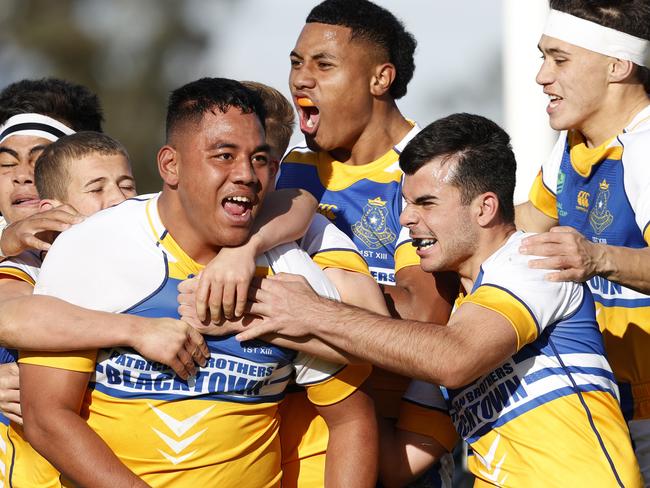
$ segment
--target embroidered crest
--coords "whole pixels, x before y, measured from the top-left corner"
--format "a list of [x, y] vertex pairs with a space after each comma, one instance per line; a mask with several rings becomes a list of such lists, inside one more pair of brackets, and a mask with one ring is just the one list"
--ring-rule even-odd
[[599, 185], [599, 191], [596, 197], [596, 201], [594, 207], [589, 214], [589, 221], [591, 226], [597, 234], [600, 234], [613, 222], [614, 218], [608, 207], [608, 202], [610, 193], [609, 190], [609, 185], [604, 178]]
[[397, 236], [387, 225], [388, 210], [386, 207], [386, 201], [382, 201], [380, 197], [369, 200], [359, 221], [352, 225], [352, 232], [370, 249], [376, 249], [394, 242]]

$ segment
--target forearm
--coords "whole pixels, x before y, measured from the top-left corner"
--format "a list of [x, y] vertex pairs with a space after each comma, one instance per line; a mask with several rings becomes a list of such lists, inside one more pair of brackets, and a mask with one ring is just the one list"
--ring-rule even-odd
[[452, 357], [448, 361], [443, 359], [447, 356], [453, 356], [450, 352], [455, 349], [443, 334], [445, 327], [429, 323], [387, 318], [355, 308], [321, 299], [322, 307], [316, 315], [312, 313], [308, 320], [313, 334], [335, 347], [346, 351], [352, 355], [383, 368], [409, 377], [422, 379], [437, 384], [443, 384], [448, 376], [448, 365], [454, 362]]
[[254, 255], [258, 255], [278, 245], [296, 240], [302, 237], [307, 230], [318, 206], [318, 202], [309, 192], [299, 189], [283, 189], [271, 192], [266, 196], [265, 203], [255, 220], [254, 227], [248, 245], [254, 249]]
[[274, 345], [291, 349], [311, 355], [331, 362], [343, 364], [358, 364], [364, 361], [325, 342], [314, 336], [299, 338], [284, 336], [277, 334], [270, 334], [262, 337], [262, 339]]
[[528, 201], [515, 206], [515, 224], [517, 229], [527, 232], [541, 233], [546, 232], [558, 224], [558, 220], [549, 217], [538, 209], [529, 201]]
[[32, 446], [55, 466], [60, 472], [78, 485], [96, 488], [129, 487], [144, 487], [148, 486], [125, 466], [114, 454], [104, 442], [76, 412], [63, 409], [51, 409], [36, 417], [26, 418], [25, 427], [26, 436]]
[[0, 303], [0, 342], [5, 346], [23, 350], [62, 351], [69, 350], [95, 349], [120, 345], [128, 346], [135, 333], [140, 317], [123, 314], [114, 314], [85, 309], [55, 298], [41, 295], [14, 298]]
[[596, 260], [597, 266], [597, 274], [617, 283], [645, 294], [650, 294], [650, 247], [638, 249], [600, 244], [596, 244], [599, 256]]

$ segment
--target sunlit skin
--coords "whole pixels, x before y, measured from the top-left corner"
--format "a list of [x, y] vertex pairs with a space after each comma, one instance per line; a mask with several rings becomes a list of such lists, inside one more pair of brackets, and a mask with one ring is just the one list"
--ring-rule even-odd
[[106, 155], [98, 153], [92, 153], [78, 160], [66, 162], [70, 179], [70, 183], [67, 188], [67, 194], [64, 202], [72, 206], [82, 215], [89, 216], [103, 209], [113, 206], [137, 195], [130, 164], [127, 158], [121, 154]]
[[547, 110], [551, 127], [556, 130], [577, 130], [583, 135], [589, 147], [598, 146], [623, 129], [635, 114], [648, 104], [647, 96], [636, 84], [626, 83], [632, 64], [582, 48], [554, 38], [543, 35], [538, 46], [542, 54], [543, 61], [536, 79], [550, 99]]
[[[388, 150], [394, 141], [388, 141], [388, 147], [382, 148], [385, 135], [380, 132], [389, 130], [386, 118], [382, 128], [377, 119], [371, 123], [376, 116], [378, 103], [393, 104], [392, 98], [377, 87], [377, 75], [384, 65], [372, 46], [363, 40], [351, 40], [351, 30], [346, 27], [315, 23], [308, 23], [304, 27], [290, 55], [291, 65], [289, 84], [301, 129], [311, 150], [328, 152], [337, 160], [354, 164], [364, 164], [375, 159]], [[348, 161], [354, 148], [359, 145], [359, 141], [373, 141], [372, 148], [377, 154], [372, 153], [364, 160], [360, 158]], [[410, 127], [400, 118], [398, 123], [405, 124], [403, 137]]]
[[456, 271], [465, 276], [473, 276], [472, 265], [469, 260], [475, 254], [479, 239], [476, 231], [471, 223], [471, 206], [462, 204], [460, 189], [450, 183], [456, 163], [445, 157], [435, 159], [421, 167], [415, 174], [405, 176], [403, 191], [407, 204], [400, 217], [400, 223], [409, 229], [411, 237], [418, 246], [417, 254], [421, 257], [420, 265], [426, 272], [447, 271]]
[[158, 158], [159, 168], [166, 185], [158, 205], [163, 222], [179, 245], [194, 259], [201, 263], [206, 263], [215, 256], [221, 247], [242, 245], [249, 236], [255, 216], [273, 179], [277, 165], [271, 164], [263, 127], [255, 114], [245, 114], [238, 108], [230, 108], [225, 114], [216, 109], [204, 114], [200, 122], [187, 122], [176, 128], [169, 143], [160, 150]]
[[0, 212], [8, 222], [15, 222], [34, 214], [38, 211], [40, 202], [34, 182], [34, 166], [36, 160], [43, 150], [51, 141], [39, 137], [23, 135], [15, 135], [5, 140], [0, 146]]

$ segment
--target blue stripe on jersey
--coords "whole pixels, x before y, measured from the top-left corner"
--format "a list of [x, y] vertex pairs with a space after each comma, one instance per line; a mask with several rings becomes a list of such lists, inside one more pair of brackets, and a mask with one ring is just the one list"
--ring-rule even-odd
[[612, 372], [606, 369], [595, 367], [565, 366], [567, 367], [551, 367], [542, 369], [525, 376], [524, 378], [527, 384], [532, 384], [537, 381], [541, 380], [550, 376], [559, 375], [566, 376], [571, 373], [600, 376], [607, 378], [614, 382], [615, 382], [615, 378]]
[[4, 348], [0, 347], [0, 364], [4, 364], [17, 362], [18, 355], [18, 351], [16, 349], [12, 349]]
[[640, 308], [645, 307], [650, 307], [650, 297], [646, 298], [632, 298], [628, 299], [620, 298], [607, 298], [600, 296], [596, 293], [594, 293], [594, 298], [595, 302], [599, 303], [606, 307]]
[[[624, 487], [619, 475], [609, 453], [595, 424], [590, 410], [581, 393], [582, 388], [577, 385], [570, 373], [567, 373], [586, 413], [592, 430], [597, 438], [602, 451], [606, 457], [619, 486]], [[553, 345], [552, 341], [549, 341], [555, 352], [557, 358], [563, 368], [566, 368], [559, 353], [557, 351]]]

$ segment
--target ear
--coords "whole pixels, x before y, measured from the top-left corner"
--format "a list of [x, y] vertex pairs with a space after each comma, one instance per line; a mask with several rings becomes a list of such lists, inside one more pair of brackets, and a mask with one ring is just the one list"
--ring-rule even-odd
[[56, 199], [44, 199], [40, 200], [39, 208], [39, 212], [44, 212], [63, 205], [63, 203]]
[[635, 69], [635, 64], [628, 60], [624, 60], [613, 58], [613, 62], [610, 63], [609, 68], [609, 81], [613, 83], [619, 83], [624, 81], [628, 79], [633, 73]]
[[499, 201], [497, 195], [492, 192], [487, 192], [477, 196], [474, 200], [477, 218], [477, 223], [482, 227], [487, 227], [496, 221], [499, 213]]
[[157, 157], [157, 163], [160, 175], [166, 185], [174, 188], [178, 185], [179, 177], [179, 165], [180, 155], [173, 146], [165, 145], [159, 151]]
[[390, 63], [384, 63], [376, 66], [371, 82], [370, 90], [372, 95], [378, 97], [382, 96], [388, 92], [396, 77], [396, 69], [394, 65]]

